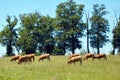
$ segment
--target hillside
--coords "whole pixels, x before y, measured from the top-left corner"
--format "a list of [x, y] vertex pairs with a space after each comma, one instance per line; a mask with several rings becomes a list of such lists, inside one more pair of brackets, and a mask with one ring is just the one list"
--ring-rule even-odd
[[70, 64], [72, 65], [67, 65], [68, 56], [51, 56], [51, 60], [50, 62], [46, 60], [38, 62], [38, 56], [36, 56], [35, 61], [31, 63], [24, 63], [20, 65], [19, 65], [15, 62], [10, 62], [10, 57], [8, 57], [0, 58], [0, 80], [120, 80], [120, 56], [108, 56], [108, 60], [99, 60], [95, 59], [93, 62], [90, 58], [88, 61], [84, 61], [82, 66], [79, 65], [79, 63], [76, 63], [76, 65]]

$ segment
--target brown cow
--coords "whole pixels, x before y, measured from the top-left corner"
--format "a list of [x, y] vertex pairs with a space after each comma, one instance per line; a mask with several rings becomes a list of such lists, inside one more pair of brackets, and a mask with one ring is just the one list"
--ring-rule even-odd
[[21, 64], [23, 62], [27, 62], [27, 60], [26, 55], [24, 56], [20, 56], [18, 60], [17, 61], [18, 64]]
[[16, 61], [21, 55], [14, 55], [16, 56], [11, 56], [13, 57], [9, 60], [12, 62], [12, 61]]
[[34, 62], [35, 58], [35, 54], [28, 54], [30, 58], [31, 56], [31, 60], [32, 58]]
[[76, 56], [71, 58], [67, 61], [67, 65], [68, 64], [74, 63], [75, 66], [75, 62], [80, 62], [81, 65], [82, 63], [82, 56]]
[[20, 56], [18, 60], [17, 61], [18, 64], [20, 64], [24, 62], [32, 62], [32, 58], [34, 58], [30, 55], [23, 55], [25, 56]]
[[81, 56], [78, 54], [74, 54], [70, 55], [71, 56], [67, 59], [72, 59], [70, 58], [77, 56]]
[[92, 53], [88, 53], [90, 54], [85, 54], [84, 58], [83, 56], [83, 61], [85, 61], [85, 59], [88, 60], [88, 58], [91, 58], [95, 55]]
[[27, 55], [25, 56], [26, 60], [25, 62], [32, 62], [32, 58], [31, 55]]
[[100, 61], [101, 58], [105, 58], [103, 59], [107, 60], [106, 54], [96, 54], [95, 56], [94, 54], [93, 61], [95, 59], [99, 59]]
[[47, 59], [50, 61], [50, 54], [42, 54], [44, 55], [40, 55], [38, 61], [42, 60]]

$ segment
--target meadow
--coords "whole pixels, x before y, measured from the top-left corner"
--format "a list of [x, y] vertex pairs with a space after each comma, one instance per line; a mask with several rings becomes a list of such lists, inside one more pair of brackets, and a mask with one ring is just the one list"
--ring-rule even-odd
[[120, 56], [115, 56], [109, 55], [111, 56], [107, 56], [108, 60], [99, 60], [95, 59], [93, 62], [90, 58], [88, 61], [83, 61], [83, 64], [81, 65], [78, 63], [69, 65], [67, 64], [68, 56], [51, 56], [51, 61], [48, 61], [46, 60], [38, 62], [38, 56], [35, 57], [35, 61], [34, 61], [31, 63], [24, 63], [19, 65], [15, 62], [10, 62], [10, 57], [6, 57], [0, 58], [0, 80], [120, 80]]

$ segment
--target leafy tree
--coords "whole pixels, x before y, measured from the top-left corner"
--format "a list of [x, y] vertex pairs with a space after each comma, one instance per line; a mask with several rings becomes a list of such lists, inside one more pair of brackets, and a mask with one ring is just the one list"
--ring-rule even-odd
[[90, 43], [93, 48], [97, 48], [97, 54], [101, 53], [100, 52], [99, 48], [102, 48], [104, 46], [102, 45], [106, 45], [104, 44], [109, 41], [107, 34], [106, 34], [109, 30], [108, 23], [108, 19], [107, 21], [104, 17], [108, 12], [104, 9], [106, 9], [105, 5], [103, 5], [103, 4], [99, 6], [100, 5], [96, 4], [93, 6], [93, 15], [90, 20], [91, 20], [91, 29], [90, 33], [91, 31], [90, 36]]
[[[112, 42], [114, 49], [118, 49], [118, 52], [120, 52], [120, 18], [119, 21], [118, 21], [116, 26], [115, 27], [112, 32], [113, 34], [113, 38]], [[111, 53], [114, 55], [115, 53], [116, 52]]]
[[37, 38], [38, 46], [38, 50], [41, 52], [43, 52], [51, 54], [52, 53], [54, 48], [54, 42], [55, 44], [53, 34], [54, 29], [53, 26], [53, 21], [54, 19], [47, 15], [48, 16], [41, 16], [41, 17], [37, 23], [38, 23], [36, 28], [35, 29], [36, 32], [35, 35]]
[[[118, 44], [119, 38], [119, 33], [118, 35], [120, 23], [120, 15], [117, 16], [117, 12], [118, 14], [119, 12], [114, 11], [115, 15], [116, 23], [114, 23], [113, 27], [114, 27], [112, 31], [113, 35], [112, 43], [113, 49], [111, 52], [112, 55], [116, 55], [115, 54], [116, 49], [118, 49], [118, 52], [120, 52], [119, 47], [119, 42]], [[119, 17], [119, 18], [118, 19], [118, 17]]]
[[54, 29], [52, 25], [53, 21], [53, 20], [54, 19], [49, 16], [43, 16], [38, 13], [39, 12], [34, 12], [36, 13], [24, 14], [20, 15], [21, 25], [22, 27], [19, 32], [19, 36], [20, 36], [17, 42], [17, 46], [19, 46], [19, 50], [20, 49], [27, 54], [31, 53], [35, 53], [37, 49], [41, 54], [43, 52], [48, 53], [52, 53], [54, 48], [53, 49], [54, 45], [54, 42], [53, 33], [52, 33]]
[[59, 30], [58, 29], [59, 34], [59, 38], [60, 42], [62, 42], [61, 46], [63, 46], [63, 49], [65, 55], [66, 49], [69, 49], [71, 52], [72, 50], [73, 55], [75, 53], [75, 49], [77, 48], [81, 48], [81, 41], [78, 39], [83, 36], [83, 32], [85, 28], [83, 23], [82, 21], [83, 11], [84, 5], [78, 5], [72, 0], [68, 0], [68, 2], [60, 3], [57, 7], [57, 11], [56, 9], [57, 17], [56, 15], [57, 21], [57, 27], [60, 27], [58, 28]]
[[6, 52], [7, 50], [6, 54], [9, 56], [12, 56], [13, 54], [13, 47], [15, 46], [17, 38], [17, 31], [16, 33], [17, 29], [15, 27], [18, 21], [16, 17], [14, 15], [14, 19], [10, 19], [13, 18], [11, 16], [7, 16], [7, 20], [6, 18], [7, 23], [8, 23], [0, 33], [0, 43], [4, 46], [6, 46]]
[[37, 44], [36, 37], [34, 35], [35, 31], [34, 28], [36, 27], [37, 23], [37, 22], [39, 19], [41, 15], [37, 12], [34, 13], [26, 14], [24, 14], [20, 15], [21, 25], [21, 29], [19, 31], [19, 37], [17, 41], [17, 45], [19, 48], [20, 49], [27, 54], [34, 53], [36, 52]]

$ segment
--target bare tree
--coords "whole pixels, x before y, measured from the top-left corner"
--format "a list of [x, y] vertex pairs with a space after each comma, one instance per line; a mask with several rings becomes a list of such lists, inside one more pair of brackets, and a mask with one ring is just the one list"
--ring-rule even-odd
[[87, 12], [85, 12], [86, 17], [86, 21], [87, 33], [87, 53], [90, 53], [89, 46], [89, 13]]

